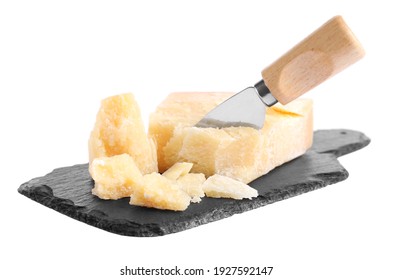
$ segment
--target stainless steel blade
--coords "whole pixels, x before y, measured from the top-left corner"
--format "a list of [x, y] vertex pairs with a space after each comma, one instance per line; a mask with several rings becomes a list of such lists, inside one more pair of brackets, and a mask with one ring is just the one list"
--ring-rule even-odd
[[204, 128], [207, 127], [214, 127], [216, 128], [245, 126], [260, 129], [262, 129], [265, 118], [266, 105], [263, 102], [256, 88], [254, 87], [248, 87], [222, 103], [207, 114], [203, 119], [198, 122], [195, 126]]

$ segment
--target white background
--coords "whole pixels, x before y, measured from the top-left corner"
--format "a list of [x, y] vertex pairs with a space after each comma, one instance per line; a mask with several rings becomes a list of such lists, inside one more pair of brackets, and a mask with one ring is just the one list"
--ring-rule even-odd
[[[274, 266], [273, 274], [266, 279], [393, 279], [392, 212], [392, 127], [391, 120], [392, 56], [391, 27], [393, 23], [388, 1], [157, 1], [0, 1], [0, 47], [1, 193], [1, 279], [125, 279], [118, 274], [124, 265], [150, 267], [171, 266], [212, 268], [219, 265]], [[18, 186], [34, 177], [45, 175], [55, 168], [87, 162], [87, 141], [101, 99], [114, 94], [133, 92], [140, 104], [145, 120], [163, 98], [172, 91], [238, 91], [258, 81], [261, 70], [293, 45], [336, 14], [342, 14], [368, 52], [363, 60], [306, 95], [315, 100], [315, 129], [345, 128], [363, 131], [373, 140], [368, 147], [339, 159], [351, 174], [347, 180], [335, 185], [223, 220], [179, 233], [157, 238], [137, 238], [114, 235], [79, 222], [43, 206], [17, 193]]]

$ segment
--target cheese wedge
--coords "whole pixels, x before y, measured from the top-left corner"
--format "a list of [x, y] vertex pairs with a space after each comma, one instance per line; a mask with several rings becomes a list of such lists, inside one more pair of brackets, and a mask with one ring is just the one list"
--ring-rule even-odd
[[307, 99], [298, 99], [285, 106], [279, 104], [267, 109], [264, 127], [259, 131], [251, 128], [241, 127], [220, 129], [210, 128], [199, 128], [193, 127], [205, 114], [232, 95], [228, 93], [171, 93], [150, 116], [149, 133], [157, 142], [158, 166], [161, 173], [177, 162], [188, 162], [193, 163], [192, 173], [204, 173], [207, 177], [216, 174], [224, 175], [242, 182], [247, 183], [267, 173], [274, 168], [303, 154], [312, 144], [313, 129], [312, 108], [312, 101]]
[[146, 174], [157, 171], [157, 162], [156, 147], [154, 141], [146, 135], [141, 117], [139, 106], [135, 100], [133, 95], [129, 93], [108, 97], [101, 102], [101, 106], [97, 115], [95, 125], [89, 140], [89, 154], [90, 164], [95, 158], [102, 157], [107, 157], [126, 153], [132, 157], [142, 174]]

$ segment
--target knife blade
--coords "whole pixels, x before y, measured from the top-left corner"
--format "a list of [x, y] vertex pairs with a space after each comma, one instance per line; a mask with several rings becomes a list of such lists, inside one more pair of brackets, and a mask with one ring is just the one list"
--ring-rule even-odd
[[335, 16], [320, 27], [278, 59], [262, 71], [262, 79], [253, 86], [246, 88], [217, 106], [201, 119], [195, 126], [220, 128], [236, 126], [245, 126], [262, 129], [265, 118], [266, 107], [272, 106], [278, 102], [284, 105], [297, 98], [359, 60], [365, 55], [365, 51], [355, 36], [341, 16]]

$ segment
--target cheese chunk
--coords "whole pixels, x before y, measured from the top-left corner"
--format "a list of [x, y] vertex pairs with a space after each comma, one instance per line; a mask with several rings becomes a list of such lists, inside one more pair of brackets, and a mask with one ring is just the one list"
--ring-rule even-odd
[[143, 177], [140, 171], [136, 165], [132, 157], [127, 154], [117, 155], [118, 156], [95, 158], [90, 165], [90, 173], [95, 182], [95, 186], [92, 190], [92, 193], [102, 199], [117, 199], [130, 196], [134, 188], [139, 186], [142, 182]]
[[101, 103], [101, 106], [97, 115], [95, 125], [89, 140], [89, 154], [90, 164], [96, 157], [107, 157], [125, 153], [131, 156], [142, 173], [146, 174], [157, 171], [157, 162], [156, 147], [154, 141], [147, 137], [142, 121], [139, 107], [132, 94], [121, 94], [104, 99]]
[[133, 205], [156, 208], [159, 209], [179, 211], [184, 211], [188, 207], [190, 203], [191, 197], [185, 192], [173, 181], [165, 177], [158, 173], [151, 173], [143, 176], [143, 182], [141, 187], [135, 189], [131, 196], [130, 204]]
[[207, 197], [220, 198], [231, 198], [240, 200], [246, 198], [250, 199], [258, 196], [258, 192], [254, 189], [247, 185], [241, 182], [228, 177], [216, 174], [208, 178], [203, 185], [203, 190]]
[[[123, 154], [110, 157], [95, 158], [90, 166], [90, 172], [95, 182], [95, 186], [91, 192], [102, 199], [117, 199], [131, 196], [131, 204], [136, 205], [161, 209], [175, 210], [179, 211], [187, 208], [191, 200], [196, 200], [204, 195], [201, 184], [205, 181], [204, 174], [187, 174], [182, 176], [177, 180], [171, 180], [157, 173], [148, 174], [143, 176], [136, 165], [132, 157], [127, 154]], [[197, 192], [197, 186], [202, 191], [202, 195]], [[194, 178], [197, 175], [203, 176], [203, 182], [200, 177]]]
[[219, 174], [247, 183], [267, 173], [274, 168], [303, 154], [311, 146], [313, 133], [312, 120], [312, 101], [307, 99], [298, 99], [285, 106], [278, 104], [266, 110], [266, 116], [264, 127], [260, 130], [244, 127], [234, 127], [221, 129], [209, 128], [199, 128], [193, 127], [205, 114], [232, 95], [228, 93], [172, 93], [160, 104], [150, 118], [149, 133], [155, 140], [157, 144], [158, 164], [161, 173], [177, 162], [188, 162], [193, 163], [192, 173], [203, 173], [207, 176]]
[[203, 190], [203, 184], [206, 180], [205, 175], [201, 173], [188, 173], [178, 178], [176, 182], [180, 185], [180, 186], [191, 198], [191, 202], [196, 203], [200, 202], [201, 198], [205, 196], [205, 194]]

